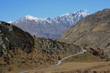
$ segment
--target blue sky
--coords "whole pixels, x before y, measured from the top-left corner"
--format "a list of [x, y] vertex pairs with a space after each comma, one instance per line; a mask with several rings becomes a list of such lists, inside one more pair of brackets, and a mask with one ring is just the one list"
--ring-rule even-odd
[[110, 0], [0, 0], [0, 21], [14, 21], [22, 17], [27, 15], [31, 15], [36, 17], [43, 18], [52, 17], [56, 17], [66, 13], [72, 13], [76, 11], [81, 9], [82, 10], [86, 10], [84, 9], [89, 10], [87, 11], [91, 14], [96, 12], [100, 10], [102, 10], [106, 8], [110, 8]]

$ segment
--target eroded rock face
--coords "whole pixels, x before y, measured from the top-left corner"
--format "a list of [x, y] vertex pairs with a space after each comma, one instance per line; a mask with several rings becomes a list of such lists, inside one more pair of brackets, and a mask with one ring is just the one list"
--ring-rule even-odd
[[104, 50], [105, 56], [106, 57], [110, 59], [110, 49], [106, 49]]
[[41, 52], [53, 54], [53, 53], [60, 54], [70, 54], [68, 53], [73, 54], [74, 54], [78, 53], [82, 51], [81, 47], [76, 45], [64, 43], [62, 42], [54, 41], [50, 39], [44, 38], [39, 38], [41, 37], [38, 38], [37, 36], [36, 41], [36, 47], [40, 49], [41, 51]]
[[31, 52], [33, 50], [34, 46], [34, 39], [33, 38], [29, 33], [25, 32], [18, 28], [14, 26], [4, 22], [0, 21], [0, 49], [1, 49], [0, 53], [1, 51], [0, 56], [3, 54], [8, 54], [8, 50], [15, 49], [15, 48], [19, 48], [25, 51], [26, 52]]

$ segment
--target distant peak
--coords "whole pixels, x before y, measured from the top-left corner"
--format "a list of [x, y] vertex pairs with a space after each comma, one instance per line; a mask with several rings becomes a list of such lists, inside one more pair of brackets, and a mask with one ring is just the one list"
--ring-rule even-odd
[[32, 17], [34, 16], [28, 15], [24, 16], [27, 17]]
[[79, 10], [73, 13], [67, 13], [60, 16], [68, 16], [72, 14], [81, 14], [85, 16], [89, 15], [88, 11], [86, 10]]
[[86, 10], [79, 10], [73, 13], [76, 13], [80, 12], [84, 12], [88, 13], [88, 11]]
[[72, 13], [68, 13], [61, 15], [62, 16], [67, 16], [71, 14]]
[[85, 10], [83, 11], [87, 12], [89, 11]]
[[22, 18], [32, 20], [34, 20], [39, 18], [29, 15], [27, 15]]
[[12, 23], [14, 21], [10, 21], [7, 23]]

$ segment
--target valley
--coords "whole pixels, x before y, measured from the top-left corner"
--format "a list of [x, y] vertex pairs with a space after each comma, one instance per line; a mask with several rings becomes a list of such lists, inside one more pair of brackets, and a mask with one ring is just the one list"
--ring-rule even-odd
[[22, 72], [19, 73], [26, 73], [31, 72], [35, 71], [33, 72], [38, 71], [44, 69], [42, 70], [46, 69], [50, 68], [49, 69], [60, 65], [60, 63], [61, 65], [63, 61], [68, 59], [69, 58], [82, 54], [83, 54], [87, 51], [83, 49], [82, 50], [82, 51], [76, 54], [67, 56], [62, 58], [63, 59], [59, 60], [57, 64], [51, 66], [38, 69], [31, 70]]
[[[15, 21], [16, 24], [7, 23], [3, 21], [0, 21], [0, 73], [110, 73], [110, 28], [109, 30], [110, 22], [110, 9], [105, 9], [90, 15], [88, 15], [87, 11], [79, 11], [75, 13], [66, 14], [53, 19], [53, 18], [42, 19], [31, 16], [26, 16], [22, 18], [19, 20]], [[58, 25], [59, 29], [59, 30], [55, 29], [57, 33], [62, 27], [61, 33], [62, 32], [63, 33], [59, 38], [53, 37], [50, 40], [50, 37], [44, 36], [39, 37], [35, 35], [30, 34], [30, 32], [29, 32], [24, 29], [25, 25], [27, 30], [29, 27], [32, 31], [34, 33], [42, 33], [37, 30], [38, 27], [42, 31], [43, 35], [45, 35], [44, 32], [52, 31], [54, 27]], [[77, 21], [73, 22], [77, 24], [72, 23], [73, 20], [69, 22], [68, 20], [69, 18], [74, 19], [75, 16], [77, 19]], [[37, 29], [34, 29], [30, 27], [34, 27], [35, 23], [36, 21], [38, 24], [38, 26], [36, 24], [35, 28]], [[41, 29], [45, 29], [44, 24], [47, 26], [47, 31]], [[61, 27], [60, 29], [60, 25], [69, 25], [65, 27], [61, 26]], [[53, 24], [53, 23], [57, 23], [57, 20], [59, 24]], [[52, 25], [48, 22], [52, 22]], [[18, 25], [22, 25], [19, 28]], [[52, 27], [52, 30], [49, 29], [51, 29], [50, 24]], [[61, 22], [63, 21], [67, 21], [66, 22]], [[52, 34], [55, 33], [55, 32], [52, 32]], [[32, 30], [36, 30], [37, 31], [34, 31]], [[42, 28], [43, 25], [44, 28]], [[47, 34], [50, 35], [50, 33]], [[65, 20], [62, 19], [64, 18]]]
[[99, 72], [104, 73], [109, 73], [110, 71], [110, 62], [90, 62], [92, 63], [88, 62], [66, 62], [68, 63], [63, 63], [63, 64], [54, 68], [46, 69], [35, 72], [28, 72], [31, 73], [87, 73], [85, 72], [92, 73], [96, 72], [99, 73], [97, 72], [101, 73]]
[[109, 61], [101, 60], [101, 59], [94, 56], [88, 53], [85, 53], [85, 54], [77, 56], [78, 57], [72, 57], [74, 58], [70, 57], [72, 58], [65, 60], [67, 61], [62, 61], [64, 62], [60, 65], [56, 67], [47, 69], [43, 69], [38, 71], [32, 72], [28, 72], [31, 73], [86, 73], [84, 72], [95, 73], [93, 72], [101, 73], [99, 72], [103, 73], [106, 72], [104, 73], [109, 73], [110, 71], [109, 72], [110, 68], [110, 62]]

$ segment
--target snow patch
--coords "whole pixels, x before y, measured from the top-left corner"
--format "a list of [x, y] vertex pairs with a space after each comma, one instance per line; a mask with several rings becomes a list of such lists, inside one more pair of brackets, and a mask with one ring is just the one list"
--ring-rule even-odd
[[39, 18], [31, 16], [32, 15], [28, 15], [22, 18], [30, 20], [35, 20], [39, 19]]

